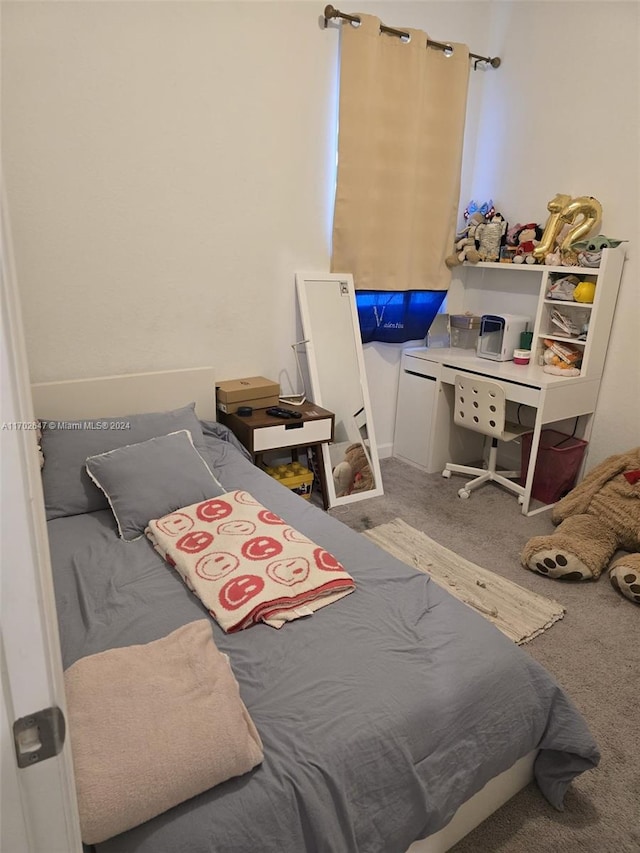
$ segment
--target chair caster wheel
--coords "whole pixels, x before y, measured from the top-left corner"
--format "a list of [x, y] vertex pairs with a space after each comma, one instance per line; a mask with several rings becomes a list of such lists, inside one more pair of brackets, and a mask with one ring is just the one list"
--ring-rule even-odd
[[524, 497], [523, 495], [519, 495], [518, 498], [518, 503], [521, 505], [525, 504], [524, 503]]
[[447, 469], [444, 469], [442, 472], [442, 477], [449, 479], [451, 476], [451, 471]]
[[471, 493], [469, 490], [462, 488], [458, 491], [458, 496], [462, 499], [467, 499], [470, 497]]

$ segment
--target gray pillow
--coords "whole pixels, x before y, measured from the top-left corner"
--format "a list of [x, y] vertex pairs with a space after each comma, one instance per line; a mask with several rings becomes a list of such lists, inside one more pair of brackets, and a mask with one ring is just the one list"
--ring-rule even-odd
[[203, 436], [207, 436], [214, 437], [225, 443], [230, 444], [246, 457], [249, 461], [253, 462], [253, 458], [251, 454], [235, 435], [227, 426], [217, 422], [205, 421], [200, 420]]
[[201, 427], [195, 413], [195, 403], [165, 412], [63, 422], [42, 420], [42, 439], [41, 444], [44, 460], [42, 479], [47, 520], [107, 509], [109, 505], [104, 494], [91, 482], [85, 467], [86, 458], [183, 429], [190, 431], [196, 449], [206, 451], [206, 446]]
[[224, 490], [194, 446], [189, 431], [183, 430], [87, 458], [86, 469], [93, 482], [104, 492], [115, 517], [121, 538], [129, 542], [141, 538], [150, 520], [160, 518], [176, 510], [223, 494]]

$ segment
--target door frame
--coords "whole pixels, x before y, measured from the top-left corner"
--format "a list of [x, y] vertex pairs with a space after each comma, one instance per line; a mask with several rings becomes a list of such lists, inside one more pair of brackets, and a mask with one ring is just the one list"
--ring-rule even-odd
[[[71, 751], [68, 737], [58, 755], [21, 769], [17, 765], [12, 729], [14, 721], [55, 705], [66, 715], [64, 681], [39, 462], [28, 366], [13, 254], [8, 211], [3, 182], [0, 174], [0, 281], [2, 318], [1, 355], [1, 387], [2, 425], [0, 431], [2, 508], [2, 555], [0, 613], [0, 650], [2, 669], [2, 757], [13, 759], [8, 767], [3, 759], [3, 801], [14, 809], [10, 820], [3, 820], [1, 849], [19, 849], [29, 853], [74, 853], [82, 851]], [[22, 815], [14, 813], [19, 804]]]

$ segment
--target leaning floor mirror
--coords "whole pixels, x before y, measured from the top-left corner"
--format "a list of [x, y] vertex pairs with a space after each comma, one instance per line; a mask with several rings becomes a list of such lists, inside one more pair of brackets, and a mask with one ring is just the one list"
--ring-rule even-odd
[[384, 494], [371, 411], [355, 297], [353, 278], [350, 274], [316, 273], [296, 273], [296, 285], [308, 366], [309, 378], [314, 402], [335, 414], [334, 442], [321, 446], [328, 493], [328, 502], [330, 507]]

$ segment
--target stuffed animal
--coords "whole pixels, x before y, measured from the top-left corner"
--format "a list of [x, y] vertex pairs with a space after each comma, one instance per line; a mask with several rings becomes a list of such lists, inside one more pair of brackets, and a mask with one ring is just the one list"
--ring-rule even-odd
[[603, 235], [597, 235], [597, 236], [571, 244], [571, 249], [577, 252], [577, 259], [578, 265], [591, 268], [600, 266], [603, 248], [614, 248], [625, 241], [608, 238]]
[[450, 269], [467, 261], [473, 263], [477, 263], [480, 259], [480, 255], [476, 248], [476, 231], [479, 226], [487, 221], [485, 216], [479, 212], [475, 212], [470, 215], [465, 226], [456, 236], [456, 241], [454, 247], [454, 252], [445, 259], [446, 264]]
[[519, 264], [525, 263], [529, 264], [536, 264], [536, 259], [533, 253], [534, 249], [539, 245], [543, 234], [543, 229], [538, 225], [534, 223], [523, 225], [516, 234], [512, 235], [512, 239], [515, 238], [516, 252], [512, 262]]
[[609, 577], [613, 587], [634, 603], [640, 604], [640, 446], [628, 452], [611, 456], [598, 465], [570, 492], [552, 508], [552, 521], [559, 526], [552, 535], [532, 537], [525, 546], [521, 556], [523, 566], [548, 577], [569, 580], [596, 580], [607, 566], [617, 549], [628, 552], [617, 558], [609, 567]]
[[472, 214], [479, 213], [488, 219], [494, 215], [495, 210], [492, 199], [479, 205], [475, 200], [471, 200], [463, 212], [463, 216], [465, 220], [468, 220]]
[[479, 254], [481, 261], [494, 262], [500, 259], [501, 251], [506, 239], [507, 223], [501, 214], [497, 212], [487, 222], [479, 224], [475, 230], [475, 236], [476, 248]]
[[516, 224], [508, 228], [506, 234], [506, 245], [513, 248], [517, 247], [518, 239], [518, 235], [524, 227], [521, 223], [516, 223]]
[[363, 445], [359, 443], [355, 443], [348, 446], [345, 452], [344, 460], [337, 464], [333, 470], [333, 476], [336, 496], [340, 497], [374, 489], [375, 487], [374, 478]]

